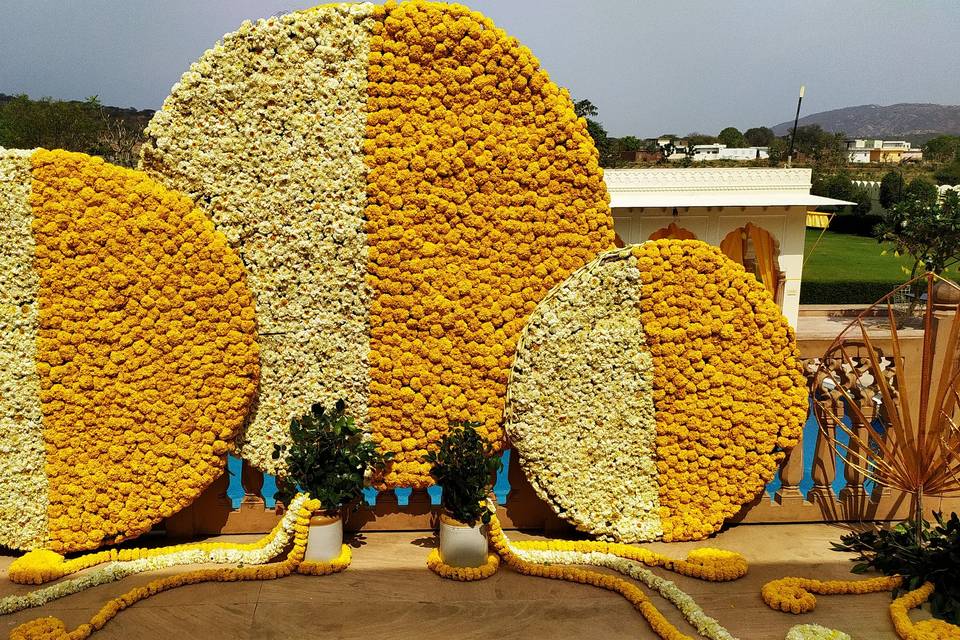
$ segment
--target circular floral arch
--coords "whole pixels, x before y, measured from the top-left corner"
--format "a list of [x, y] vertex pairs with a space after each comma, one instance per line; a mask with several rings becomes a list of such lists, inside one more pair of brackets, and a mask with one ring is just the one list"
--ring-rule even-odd
[[807, 395], [793, 332], [764, 287], [717, 248], [695, 240], [657, 240], [605, 253], [572, 275], [539, 303], [520, 339], [510, 381], [505, 427], [533, 487], [560, 515], [584, 531], [607, 538], [627, 541], [700, 539], [712, 533], [760, 493], [783, 459], [785, 450], [797, 443], [806, 415]]
[[272, 445], [285, 439], [290, 418], [317, 402], [330, 404], [341, 398], [394, 461], [382, 482], [387, 486], [429, 485], [429, 466], [421, 460], [454, 420], [478, 420], [487, 439], [500, 444], [506, 380], [518, 335], [528, 315], [548, 290], [613, 243], [613, 225], [595, 148], [567, 93], [551, 82], [529, 50], [481, 15], [458, 5], [427, 2], [330, 5], [243, 25], [190, 67], [149, 125], [141, 163], [145, 171], [203, 205], [247, 265], [262, 333], [262, 376], [258, 403], [240, 452], [261, 469], [277, 472]]
[[223, 471], [225, 455], [242, 427], [256, 389], [259, 372], [254, 307], [241, 262], [212, 224], [190, 201], [137, 171], [120, 168], [83, 154], [45, 150], [0, 152], [0, 208], [5, 216], [5, 241], [0, 249], [0, 290], [4, 311], [0, 326], [4, 363], [0, 370], [0, 448], [4, 469], [0, 476], [0, 545], [22, 549], [43, 547], [62, 552], [89, 549], [135, 537], [190, 503]]

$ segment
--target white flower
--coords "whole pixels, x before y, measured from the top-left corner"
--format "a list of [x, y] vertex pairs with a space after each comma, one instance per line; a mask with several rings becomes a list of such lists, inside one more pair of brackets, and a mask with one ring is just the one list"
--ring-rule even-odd
[[116, 561], [94, 569], [84, 575], [66, 580], [20, 595], [13, 595], [0, 599], [0, 616], [32, 607], [42, 606], [51, 601], [100, 585], [116, 581], [135, 574], [182, 565], [207, 563], [257, 565], [263, 564], [280, 555], [290, 542], [298, 515], [307, 496], [299, 493], [291, 503], [281, 522], [281, 527], [263, 548], [249, 550], [222, 548], [204, 549], [200, 548], [188, 549], [130, 561]]
[[[272, 460], [273, 444], [287, 441], [290, 418], [303, 414], [315, 401], [330, 405], [343, 397], [360, 426], [367, 422], [370, 291], [366, 283], [367, 253], [363, 214], [366, 198], [366, 171], [361, 150], [366, 128], [366, 65], [374, 4], [361, 3], [326, 7], [243, 24], [190, 68], [149, 124], [140, 167], [160, 181], [191, 196], [208, 214], [242, 257], [256, 304], [261, 346], [261, 378], [258, 403], [238, 446], [242, 457], [271, 474], [282, 470], [283, 460]], [[304, 37], [289, 38], [290, 29], [297, 29]]]
[[39, 382], [36, 367], [36, 342], [38, 330], [37, 288], [40, 280], [33, 266], [35, 249], [32, 228], [33, 214], [29, 201], [32, 181], [30, 156], [32, 151], [0, 149], [0, 232], [4, 241], [0, 245], [0, 380], [0, 546], [27, 549], [43, 546], [47, 539], [48, 486], [45, 471], [46, 458], [43, 437]]
[[840, 631], [831, 629], [815, 624], [803, 624], [792, 627], [788, 632], [785, 640], [852, 640], [849, 635]]
[[637, 310], [640, 299], [639, 274], [633, 254], [606, 254], [578, 271], [547, 295], [531, 315], [519, 341], [508, 394], [506, 429], [529, 479], [539, 495], [553, 505], [559, 515], [582, 530], [603, 538], [631, 541], [650, 541], [662, 535], [659, 517], [659, 489], [654, 458], [656, 425], [652, 393], [653, 365]]

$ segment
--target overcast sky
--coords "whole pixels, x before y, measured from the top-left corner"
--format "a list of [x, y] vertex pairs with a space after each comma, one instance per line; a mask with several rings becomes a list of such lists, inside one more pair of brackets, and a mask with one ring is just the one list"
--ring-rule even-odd
[[[792, 120], [799, 84], [807, 84], [803, 114], [854, 105], [906, 102], [960, 103], [960, 3], [955, 0], [699, 0], [650, 2], [638, 0], [473, 0], [467, 5], [484, 13], [532, 49], [552, 78], [575, 96], [589, 98], [600, 110], [599, 118], [612, 135], [704, 132], [715, 133], [725, 126], [750, 127]], [[105, 105], [157, 109], [182, 72], [205, 50], [242, 21], [315, 5], [311, 0], [0, 0], [0, 93], [75, 99], [97, 94]]]

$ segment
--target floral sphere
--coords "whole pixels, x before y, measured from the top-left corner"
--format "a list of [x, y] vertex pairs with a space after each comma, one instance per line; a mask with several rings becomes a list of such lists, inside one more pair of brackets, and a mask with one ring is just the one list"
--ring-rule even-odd
[[0, 367], [0, 463], [0, 545], [23, 549], [44, 547], [60, 552], [83, 550], [137, 536], [186, 505], [223, 472], [226, 451], [241, 428], [255, 393], [259, 369], [254, 308], [240, 259], [192, 202], [138, 172], [106, 164], [103, 160], [65, 151], [0, 152], [0, 209], [4, 214], [4, 243], [0, 250], [0, 293], [3, 309], [0, 331], [5, 366]]
[[797, 443], [806, 414], [807, 394], [793, 333], [770, 296], [751, 274], [713, 247], [698, 241], [658, 240], [604, 253], [551, 292], [538, 306], [521, 336], [509, 386], [505, 427], [536, 492], [579, 529], [607, 538], [627, 541], [700, 539], [714, 532], [761, 492], [791, 447]]
[[613, 243], [612, 218], [595, 147], [567, 92], [552, 83], [531, 52], [480, 14], [459, 5], [416, 1], [399, 4], [337, 4], [245, 24], [201, 57], [180, 80], [150, 124], [140, 166], [152, 176], [200, 202], [246, 263], [264, 337], [259, 402], [241, 444], [242, 455], [267, 472], [283, 471], [270, 455], [274, 444], [288, 439], [287, 424], [314, 402], [330, 403], [345, 397], [355, 418], [393, 458], [383, 486], [423, 486], [431, 482], [423, 454], [435, 447], [451, 421], [472, 419], [489, 441], [500, 444], [506, 382], [518, 335], [527, 317], [548, 290]]

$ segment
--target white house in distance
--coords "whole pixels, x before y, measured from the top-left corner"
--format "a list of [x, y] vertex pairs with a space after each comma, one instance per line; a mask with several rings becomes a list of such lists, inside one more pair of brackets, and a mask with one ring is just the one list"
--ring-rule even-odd
[[905, 160], [922, 160], [922, 149], [912, 148], [910, 142], [899, 140], [855, 139], [846, 139], [845, 143], [848, 162], [853, 163], [899, 163]]
[[728, 255], [754, 273], [775, 298], [788, 321], [795, 327], [798, 316], [807, 210], [817, 206], [854, 204], [810, 194], [811, 169], [741, 168], [689, 168], [653, 169], [606, 169], [603, 174], [610, 197], [618, 245], [639, 243], [647, 240], [670, 237], [699, 239], [718, 246]]
[[728, 148], [725, 144], [718, 144], [695, 145], [693, 148], [693, 161], [700, 161], [725, 160], [737, 160], [744, 161], [769, 158], [769, 151], [768, 147], [760, 147]]

